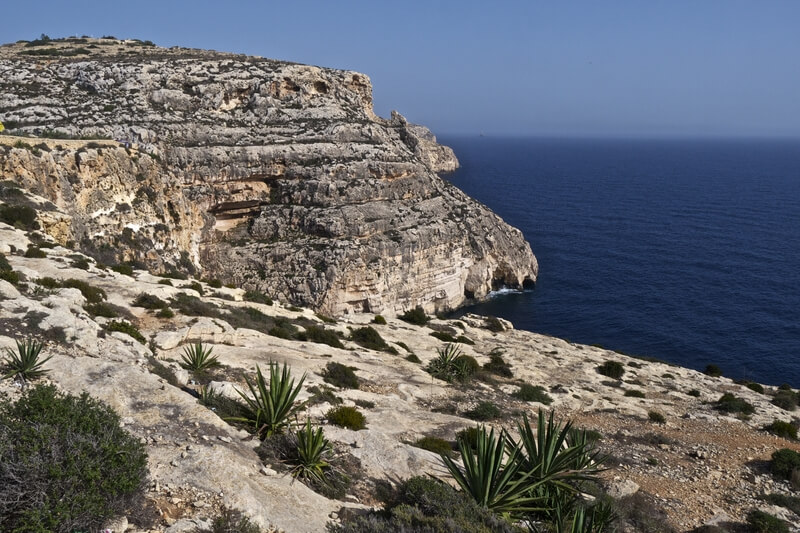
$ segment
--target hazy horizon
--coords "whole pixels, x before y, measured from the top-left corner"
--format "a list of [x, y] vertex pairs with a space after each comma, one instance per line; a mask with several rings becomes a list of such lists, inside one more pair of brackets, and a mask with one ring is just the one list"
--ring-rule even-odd
[[376, 114], [386, 117], [395, 109], [412, 121], [426, 125], [438, 136], [469, 134], [551, 137], [754, 138], [800, 138], [800, 31], [800, 2], [778, 0], [763, 4], [735, 0], [679, 1], [655, 4], [621, 0], [612, 4], [583, 1], [555, 4], [511, 0], [493, 6], [471, 1], [409, 2], [399, 5], [356, 1], [334, 3], [305, 1], [291, 3], [243, 2], [224, 6], [208, 0], [160, 2], [149, 0], [123, 4], [83, 0], [66, 3], [52, 1], [6, 5], [2, 42], [36, 38], [43, 33], [53, 37], [110, 35], [154, 41], [157, 45], [214, 49], [363, 72], [372, 78]]

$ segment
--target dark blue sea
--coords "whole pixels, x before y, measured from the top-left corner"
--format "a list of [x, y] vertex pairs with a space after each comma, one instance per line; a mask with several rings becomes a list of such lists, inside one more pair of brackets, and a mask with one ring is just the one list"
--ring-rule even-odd
[[522, 230], [539, 261], [540, 274], [534, 291], [500, 295], [466, 310], [511, 319], [515, 327], [632, 354], [650, 356], [699, 370], [711, 363], [720, 366], [726, 376], [772, 384], [788, 383], [800, 388], [800, 141], [734, 140], [566, 140], [450, 137], [439, 140], [454, 149], [463, 167], [445, 178]]

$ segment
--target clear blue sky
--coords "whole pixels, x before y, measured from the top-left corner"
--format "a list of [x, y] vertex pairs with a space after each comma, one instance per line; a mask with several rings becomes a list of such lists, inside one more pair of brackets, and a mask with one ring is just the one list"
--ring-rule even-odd
[[3, 5], [0, 42], [37, 38], [42, 32], [54, 37], [85, 35], [149, 39], [164, 47], [176, 45], [223, 50], [364, 72], [372, 78], [376, 113], [386, 117], [395, 108], [412, 121], [429, 125], [437, 134], [466, 133], [589, 136], [603, 135], [800, 136], [800, 1], [681, 0], [585, 1], [378, 1], [208, 1], [204, 0], [58, 1], [9, 1]]

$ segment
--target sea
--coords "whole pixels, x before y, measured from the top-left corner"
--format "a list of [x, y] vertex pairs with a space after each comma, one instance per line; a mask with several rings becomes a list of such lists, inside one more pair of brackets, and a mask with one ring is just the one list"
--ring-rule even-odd
[[523, 292], [500, 290], [487, 301], [460, 310], [509, 319], [515, 327], [630, 354], [651, 357], [698, 370], [714, 363], [728, 377], [774, 385], [786, 383], [800, 388], [800, 140], [591, 139], [502, 138], [477, 136], [439, 138], [454, 149], [462, 168], [443, 177], [500, 215], [506, 222], [522, 230], [539, 262], [539, 276], [534, 290]]

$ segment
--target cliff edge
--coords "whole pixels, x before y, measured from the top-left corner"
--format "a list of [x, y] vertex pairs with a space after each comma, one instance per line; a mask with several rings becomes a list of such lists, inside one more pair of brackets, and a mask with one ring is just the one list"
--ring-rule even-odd
[[126, 262], [158, 272], [179, 270], [216, 279], [335, 315], [364, 311], [394, 314], [420, 305], [428, 312], [449, 310], [500, 287], [522, 288], [536, 282], [537, 262], [521, 232], [435, 174], [458, 168], [453, 150], [438, 144], [428, 129], [408, 123], [398, 112], [386, 120], [373, 114], [371, 81], [364, 74], [210, 51], [157, 47], [145, 42], [110, 39], [65, 39], [0, 46], [0, 117], [6, 128], [0, 144], [0, 175], [50, 200], [69, 217], [43, 226], [64, 245], [69, 241], [107, 264]]

